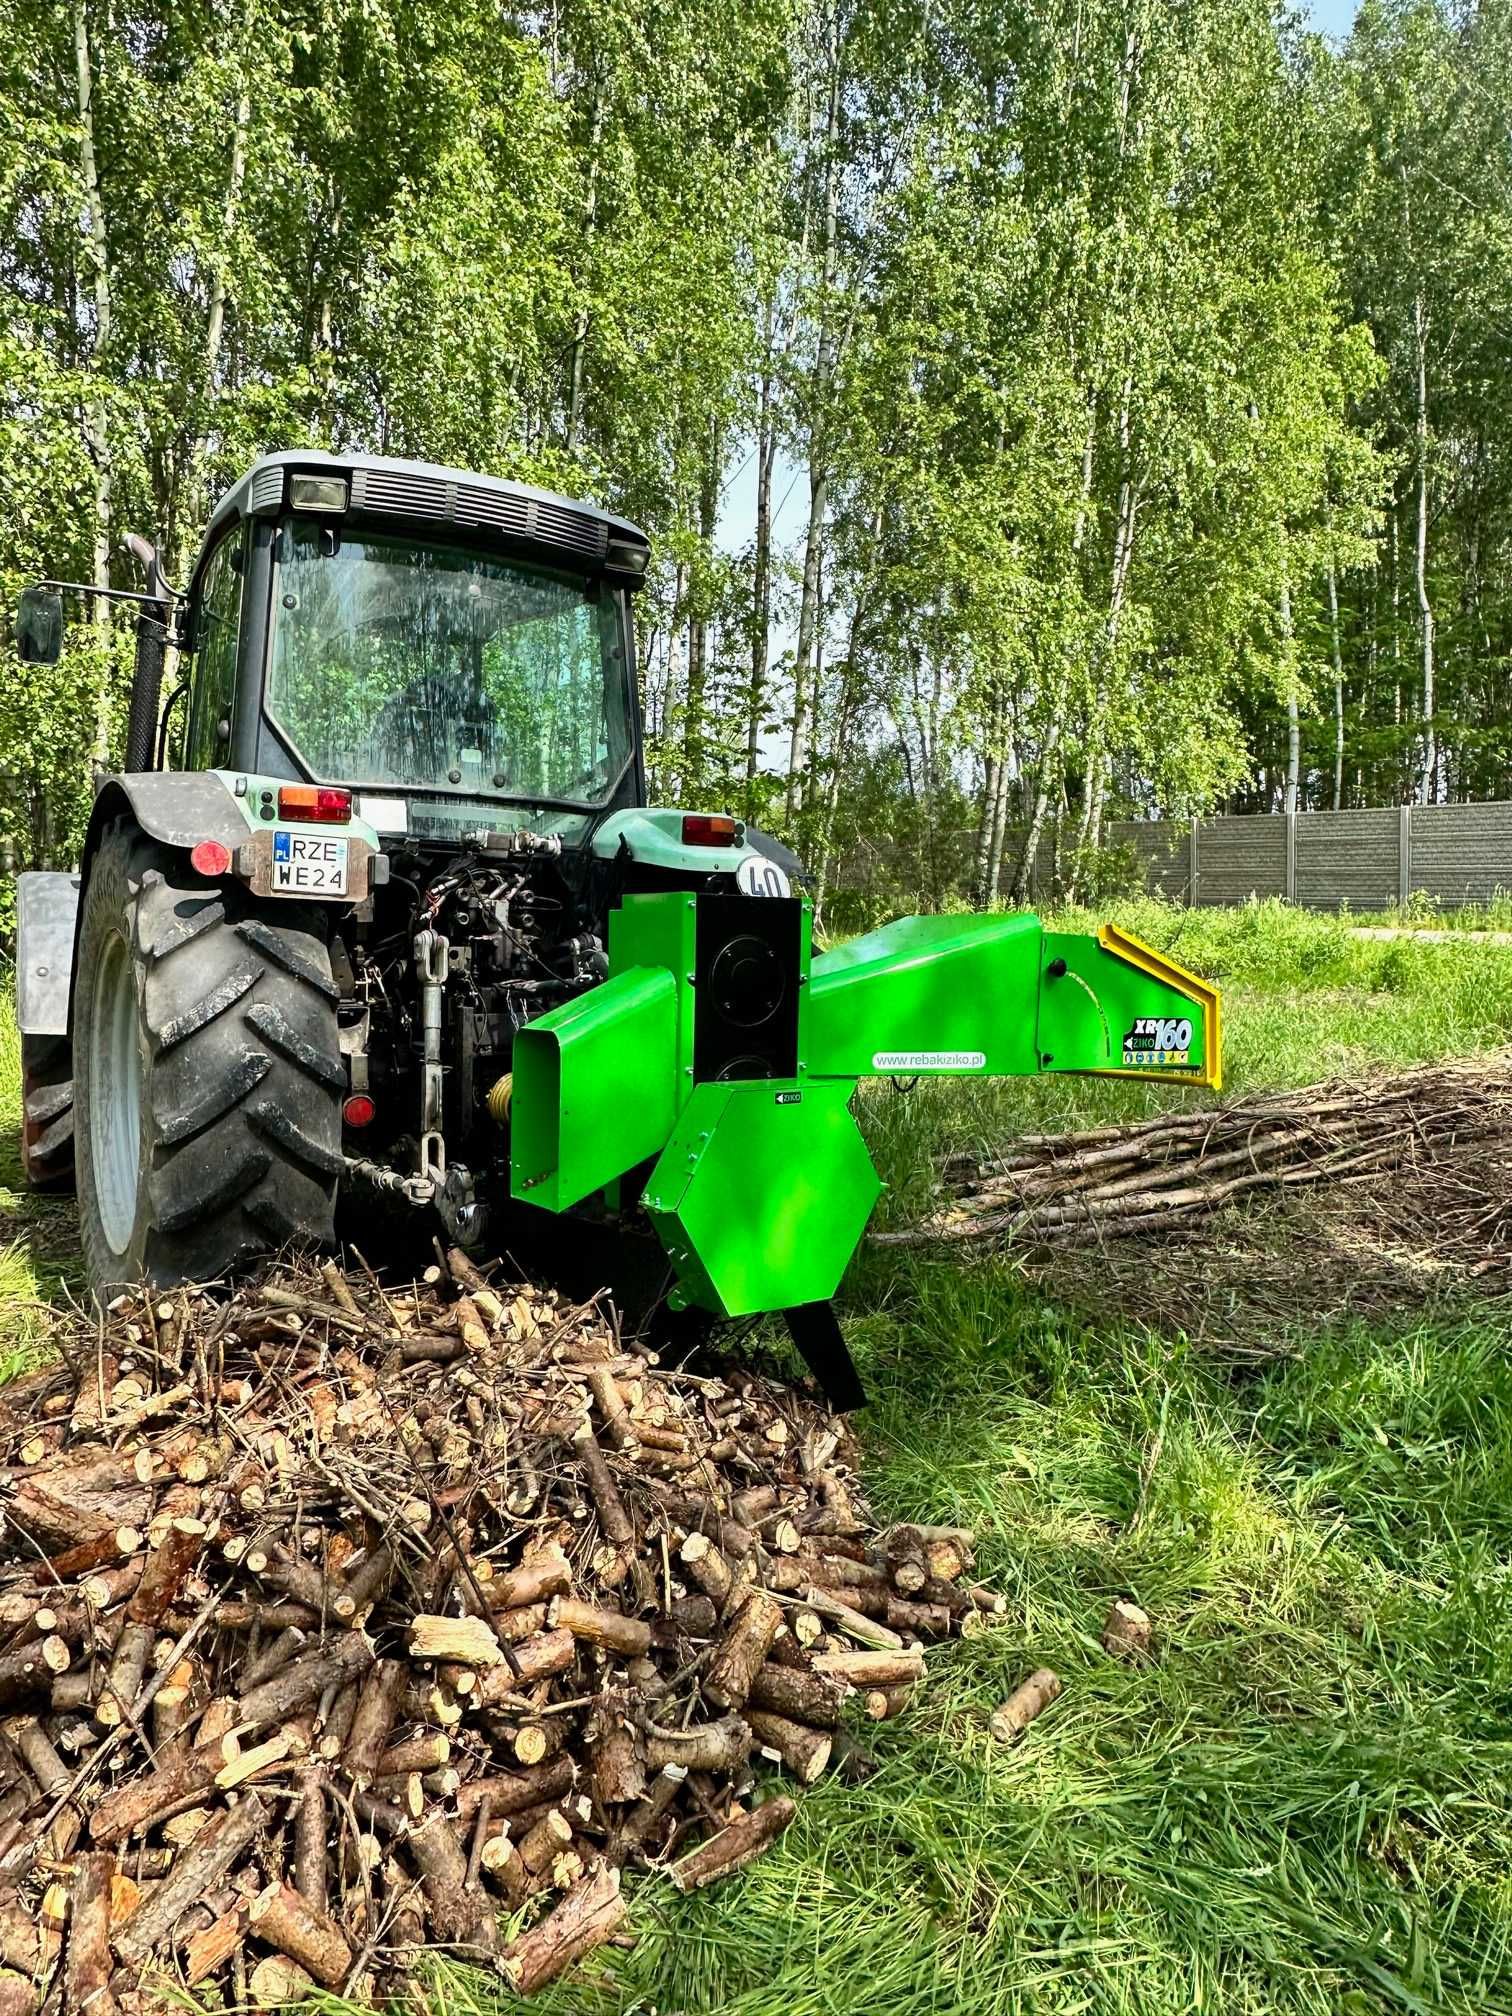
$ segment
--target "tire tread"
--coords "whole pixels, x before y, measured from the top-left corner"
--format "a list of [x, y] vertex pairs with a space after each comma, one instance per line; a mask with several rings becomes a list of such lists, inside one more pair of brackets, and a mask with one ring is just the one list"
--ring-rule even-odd
[[144, 1112], [146, 1195], [127, 1254], [112, 1256], [90, 1201], [81, 1194], [81, 1231], [93, 1286], [100, 1294], [141, 1273], [156, 1287], [227, 1278], [276, 1247], [331, 1244], [341, 1156], [341, 1097], [346, 1075], [339, 1045], [324, 918], [319, 910], [285, 905], [274, 922], [239, 885], [197, 886], [181, 858], [123, 824], [102, 842], [91, 876], [108, 875], [106, 909], [136, 948], [139, 995], [148, 1051]]

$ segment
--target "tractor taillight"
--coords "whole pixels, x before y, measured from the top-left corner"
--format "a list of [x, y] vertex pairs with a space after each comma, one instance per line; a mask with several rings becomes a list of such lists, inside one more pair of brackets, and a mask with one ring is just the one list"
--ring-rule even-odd
[[207, 877], [218, 877], [228, 872], [232, 863], [231, 852], [220, 840], [205, 839], [195, 845], [190, 854], [191, 865], [198, 874]]
[[352, 794], [349, 790], [303, 785], [285, 785], [278, 789], [278, 815], [286, 820], [344, 823], [351, 819]]
[[354, 1093], [345, 1100], [342, 1110], [344, 1125], [353, 1128], [364, 1128], [374, 1120], [376, 1109], [373, 1100], [366, 1094]]
[[737, 844], [737, 821], [731, 817], [722, 815], [684, 814], [682, 822], [682, 839], [684, 844], [706, 846], [732, 846]]

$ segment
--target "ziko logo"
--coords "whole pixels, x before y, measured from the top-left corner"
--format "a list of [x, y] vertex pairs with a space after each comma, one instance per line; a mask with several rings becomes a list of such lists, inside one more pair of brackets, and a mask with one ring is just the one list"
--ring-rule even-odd
[[1126, 1068], [1177, 1068], [1190, 1066], [1194, 1024], [1189, 1018], [1142, 1017], [1137, 1019], [1123, 1039], [1123, 1060]]

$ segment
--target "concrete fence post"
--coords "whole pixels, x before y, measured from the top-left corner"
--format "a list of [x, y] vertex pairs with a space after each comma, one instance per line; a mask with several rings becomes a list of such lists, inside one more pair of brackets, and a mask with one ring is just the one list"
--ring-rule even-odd
[[1299, 815], [1294, 812], [1286, 814], [1284, 895], [1286, 900], [1293, 903], [1297, 902], [1297, 820]]
[[1189, 823], [1188, 846], [1188, 884], [1187, 899], [1188, 907], [1195, 907], [1200, 901], [1199, 817], [1192, 816]]
[[1410, 899], [1412, 883], [1412, 809], [1410, 803], [1399, 806], [1398, 832], [1397, 889], [1398, 906], [1405, 907]]

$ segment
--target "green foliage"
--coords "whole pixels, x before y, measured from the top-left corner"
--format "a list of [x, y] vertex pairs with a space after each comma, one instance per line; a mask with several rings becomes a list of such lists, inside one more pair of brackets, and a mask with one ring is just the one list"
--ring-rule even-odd
[[[1512, 490], [1504, 334], [1512, 304], [1512, 208], [1502, 107], [1512, 99], [1512, 14], [1435, 0], [1369, 0], [1342, 50], [1307, 35], [1271, 0], [1042, 0], [1014, 9], [846, 0], [655, 0], [629, 13], [584, 0], [539, 13], [419, 0], [212, 0], [168, 10], [157, 0], [0, 0], [0, 592], [44, 571], [129, 582], [120, 534], [146, 528], [182, 578], [215, 493], [268, 445], [358, 446], [443, 460], [597, 496], [647, 523], [657, 541], [639, 639], [655, 789], [670, 800], [723, 802], [784, 830], [851, 923], [896, 893], [935, 905], [1021, 888], [1028, 841], [1047, 837], [1067, 896], [1117, 883], [1098, 846], [1110, 815], [1382, 801], [1502, 793], [1512, 736]], [[86, 810], [91, 764], [119, 754], [128, 641], [81, 624], [63, 666], [0, 692], [0, 835], [22, 863], [68, 858]]]

